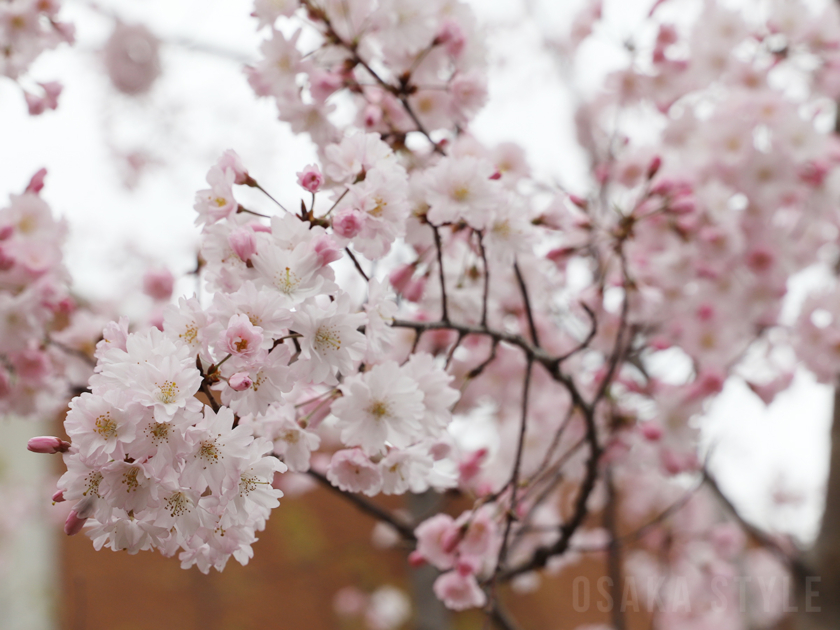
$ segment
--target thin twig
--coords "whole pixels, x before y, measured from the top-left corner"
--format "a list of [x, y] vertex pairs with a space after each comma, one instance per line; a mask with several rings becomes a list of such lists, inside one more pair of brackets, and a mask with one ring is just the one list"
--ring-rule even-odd
[[531, 336], [533, 342], [536, 347], [540, 347], [537, 331], [529, 297], [525, 283], [517, 262], [514, 262], [513, 267], [522, 296]]
[[258, 183], [254, 182], [253, 186], [259, 190], [265, 195], [273, 202], [283, 210], [288, 213], [290, 213], [288, 209], [287, 209], [275, 198], [269, 193]]
[[441, 239], [438, 227], [430, 223], [430, 226], [433, 232], [435, 243], [437, 250], [437, 256], [439, 271], [439, 278], [442, 297], [442, 322], [449, 322], [448, 303], [444, 275], [443, 259]]
[[612, 473], [612, 468], [608, 466], [606, 472], [607, 500], [604, 512], [604, 525], [610, 535], [607, 560], [611, 591], [613, 600], [612, 613], [612, 624], [615, 630], [626, 630], [626, 621], [623, 607], [617, 604], [622, 599], [623, 586], [621, 545], [618, 533], [617, 496]]
[[511, 488], [510, 506], [507, 510], [505, 528], [492, 580], [495, 582], [506, 560], [509, 538], [513, 522], [516, 518], [517, 504], [517, 497], [525, 437], [527, 429], [527, 420], [529, 392], [533, 367], [533, 361], [529, 360], [526, 367], [521, 404], [521, 419], [515, 460], [510, 480], [507, 485]]
[[485, 249], [483, 243], [483, 234], [481, 231], [477, 231], [479, 248], [481, 258], [483, 263], [484, 275], [484, 284], [482, 300], [482, 305], [481, 326], [486, 328], [487, 326], [488, 303], [489, 287], [489, 269]]
[[801, 558], [793, 556], [768, 534], [744, 518], [736, 507], [724, 493], [715, 479], [708, 470], [704, 468], [703, 473], [705, 482], [727, 509], [734, 517], [748, 534], [762, 546], [769, 550], [788, 566], [797, 577], [813, 574]]
[[345, 251], [353, 262], [358, 272], [359, 272], [366, 282], [368, 282], [371, 280], [369, 278], [362, 268], [359, 262], [352, 252], [349, 247], [345, 247]]
[[565, 354], [560, 356], [557, 360], [561, 363], [577, 353], [587, 348], [597, 333], [598, 328], [597, 325], [597, 320], [594, 313], [585, 303], [581, 303], [582, 307], [588, 315], [590, 319], [591, 328], [589, 333], [585, 339], [577, 346], [572, 350]]
[[412, 542], [416, 541], [413, 526], [394, 515], [385, 509], [367, 500], [356, 494], [343, 491], [336, 487], [327, 479], [325, 475], [311, 469], [307, 472], [310, 476], [320, 482], [323, 486], [351, 503], [360, 510], [375, 518], [388, 524], [396, 530], [403, 539]]

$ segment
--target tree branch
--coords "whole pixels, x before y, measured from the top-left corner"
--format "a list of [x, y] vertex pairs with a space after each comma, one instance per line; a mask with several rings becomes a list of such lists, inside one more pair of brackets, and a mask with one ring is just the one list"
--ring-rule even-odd
[[410, 524], [395, 516], [385, 509], [371, 502], [356, 494], [343, 491], [336, 487], [322, 474], [311, 469], [307, 472], [310, 476], [320, 482], [323, 486], [351, 503], [360, 510], [373, 517], [388, 524], [396, 530], [404, 540], [411, 542], [416, 542], [416, 538], [414, 534], [414, 527]]

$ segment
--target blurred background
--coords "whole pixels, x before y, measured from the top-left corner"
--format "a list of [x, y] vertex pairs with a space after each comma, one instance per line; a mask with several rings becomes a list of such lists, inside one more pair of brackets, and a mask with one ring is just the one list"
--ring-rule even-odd
[[[273, 102], [255, 99], [241, 68], [257, 58], [260, 41], [249, 1], [222, 0], [64, 0], [61, 18], [76, 25], [76, 45], [43, 54], [29, 73], [33, 81], [59, 80], [65, 85], [58, 110], [30, 118], [16, 85], [0, 80], [0, 198], [21, 191], [38, 168], [49, 169], [43, 196], [71, 228], [65, 255], [78, 297], [106, 304], [114, 316], [146, 317], [153, 304], [141, 291], [142, 275], [151, 268], [167, 268], [179, 279], [175, 295], [193, 293], [198, 237], [192, 208], [195, 191], [204, 187], [204, 175], [225, 149], [235, 148], [252, 174], [283, 204], [296, 203], [296, 172], [316, 158], [312, 145], [277, 120]], [[404, 554], [389, 533], [325, 490], [309, 488], [306, 480], [288, 481], [287, 495], [255, 547], [255, 558], [246, 568], [232, 562], [222, 575], [180, 570], [177, 559], [94, 551], [87, 537], [66, 538], [59, 532], [66, 512], [49, 502], [60, 463], [25, 451], [28, 437], [57, 431], [55, 418], [36, 423], [4, 418], [0, 426], [0, 628], [9, 630], [187, 628], [236, 630], [261, 627], [393, 629], [410, 626], [414, 596]], [[569, 0], [472, 0], [472, 4], [485, 31], [490, 53], [490, 101], [470, 130], [483, 142], [515, 141], [526, 149], [533, 174], [545, 182], [559, 181], [570, 191], [584, 190], [588, 168], [573, 131], [575, 102], [594, 93], [607, 73], [628, 63], [624, 43], [631, 39], [652, 4], [649, 0], [616, 0], [604, 2], [605, 21], [574, 63], [564, 60], [561, 47], [572, 17], [584, 2]], [[805, 373], [767, 409], [741, 383], [729, 382], [708, 413], [704, 441], [715, 446], [711, 466], [735, 503], [756, 523], [808, 540], [816, 534], [826, 473], [831, 392]], [[600, 620], [594, 609], [591, 617], [560, 618], [558, 611], [570, 611], [572, 592], [568, 577], [543, 583], [541, 589], [515, 598], [513, 609], [525, 627], [558, 630]], [[122, 42], [133, 60], [149, 64], [148, 80], [121, 84], [113, 46]], [[482, 628], [485, 620], [479, 611], [454, 617], [453, 629]], [[582, 559], [579, 573], [599, 575], [603, 570], [600, 558]], [[804, 275], [797, 286], [807, 287], [822, 280]], [[405, 507], [396, 498], [389, 507]]]

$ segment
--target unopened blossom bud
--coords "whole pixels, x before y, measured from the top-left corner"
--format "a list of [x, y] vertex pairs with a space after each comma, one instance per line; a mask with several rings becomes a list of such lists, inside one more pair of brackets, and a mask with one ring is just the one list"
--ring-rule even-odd
[[49, 82], [45, 83], [39, 83], [40, 87], [44, 90], [44, 103], [48, 109], [55, 110], [58, 105], [58, 99], [63, 89], [62, 83], [57, 82]]
[[653, 441], [658, 441], [663, 436], [663, 430], [660, 424], [654, 421], [648, 421], [641, 424], [639, 428], [642, 435], [646, 440]]
[[75, 511], [71, 511], [68, 515], [64, 525], [64, 531], [67, 536], [72, 536], [78, 534], [83, 528], [88, 518], [80, 518]]
[[402, 295], [410, 302], [419, 302], [424, 295], [426, 283], [426, 277], [419, 277], [421, 278], [414, 279], [406, 288]]
[[345, 238], [353, 238], [360, 232], [363, 226], [364, 216], [357, 210], [352, 208], [348, 208], [337, 213], [333, 220], [333, 228], [336, 233]]
[[317, 165], [311, 164], [305, 167], [301, 172], [296, 173], [298, 177], [298, 184], [306, 190], [312, 193], [315, 193], [319, 191], [324, 182], [324, 177]]
[[[42, 168], [34, 174], [26, 188], [25, 192], [37, 194], [44, 188], [44, 180], [47, 173], [47, 168]], [[0, 240], [7, 238], [0, 235]]]
[[233, 149], [228, 149], [223, 154], [218, 163], [218, 165], [223, 171], [230, 170], [235, 174], [234, 183], [240, 185], [246, 184], [251, 179], [239, 155]]
[[322, 266], [325, 266], [341, 258], [341, 253], [337, 245], [331, 236], [327, 235], [323, 235], [313, 240], [313, 247], [317, 255]]
[[41, 436], [31, 438], [27, 444], [27, 449], [32, 452], [44, 454], [51, 454], [67, 452], [72, 444], [54, 436]]
[[661, 167], [662, 161], [661, 156], [655, 155], [651, 161], [648, 167], [647, 174], [647, 179], [652, 179], [657, 173]]
[[311, 72], [309, 76], [310, 82], [310, 92], [314, 100], [319, 103], [324, 103], [328, 97], [344, 85], [344, 79], [341, 74], [333, 72], [319, 70]]
[[463, 533], [461, 529], [457, 527], [453, 527], [444, 533], [441, 538], [441, 545], [444, 552], [450, 554], [454, 552], [463, 538]]
[[452, 451], [452, 446], [445, 442], [441, 441], [436, 443], [432, 445], [429, 452], [433, 459], [433, 460], [438, 461], [442, 460], [448, 456], [449, 456]]
[[480, 558], [473, 556], [462, 556], [457, 560], [456, 569], [461, 576], [467, 577], [465, 576], [476, 574], [480, 567]]
[[166, 269], [160, 269], [158, 270], [150, 270], [146, 272], [143, 278], [143, 292], [147, 295], [158, 301], [164, 301], [170, 299], [174, 288], [174, 278], [170, 271]]
[[43, 97], [24, 91], [24, 97], [27, 105], [29, 116], [37, 116], [45, 112], [47, 108], [46, 100]]
[[415, 268], [414, 264], [406, 264], [393, 270], [389, 276], [389, 281], [392, 287], [397, 291], [402, 293], [410, 283], [414, 274]]
[[693, 213], [697, 207], [694, 199], [690, 197], [682, 197], [675, 200], [668, 206], [669, 210], [675, 214], [682, 215]]
[[459, 57], [463, 51], [466, 41], [462, 30], [459, 24], [452, 20], [445, 20], [437, 33], [434, 42], [445, 47], [446, 52], [453, 57]]
[[14, 225], [8, 224], [0, 227], [0, 241], [6, 240], [11, 237], [14, 233]]
[[408, 561], [410, 565], [414, 568], [420, 568], [426, 564], [426, 560], [421, 553], [415, 550], [410, 553], [408, 557]]
[[582, 209], [586, 209], [588, 203], [586, 199], [576, 195], [570, 194], [569, 199], [573, 204]]
[[94, 512], [95, 503], [93, 495], [89, 495], [77, 502], [73, 509], [68, 516], [65, 522], [64, 529], [66, 535], [71, 536], [80, 532], [88, 518], [92, 516]]
[[363, 109], [362, 118], [363, 124], [366, 129], [371, 129], [377, 126], [381, 123], [383, 115], [382, 108], [376, 105], [370, 104]]
[[57, 490], [53, 495], [51, 500], [55, 503], [65, 502], [64, 494], [64, 490]]
[[232, 249], [243, 262], [247, 262], [256, 252], [256, 239], [254, 231], [248, 228], [239, 228], [230, 233], [228, 237], [228, 243]]
[[228, 383], [233, 390], [238, 392], [248, 390], [253, 384], [253, 382], [247, 373], [240, 372], [234, 374], [229, 378]]
[[7, 271], [13, 268], [15, 264], [15, 258], [10, 255], [2, 248], [0, 248], [0, 271]]
[[485, 448], [480, 448], [473, 453], [464, 461], [459, 463], [459, 473], [462, 482], [467, 482], [475, 477], [480, 472], [482, 464], [488, 454], [488, 450]]

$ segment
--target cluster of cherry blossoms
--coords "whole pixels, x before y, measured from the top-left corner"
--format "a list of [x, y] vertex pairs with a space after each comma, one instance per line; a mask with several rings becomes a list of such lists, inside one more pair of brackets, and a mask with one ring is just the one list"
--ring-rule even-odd
[[22, 194], [10, 196], [9, 205], [0, 210], [0, 413], [23, 417], [51, 417], [64, 406], [72, 388], [84, 383], [91, 374], [81, 347], [95, 339], [104, 322], [100, 320], [93, 322], [84, 309], [78, 309], [68, 290], [69, 276], [63, 262], [61, 250], [66, 234], [66, 222], [54, 218], [49, 206], [40, 195], [47, 171], [41, 169], [32, 179]]
[[[17, 81], [27, 72], [30, 66], [43, 51], [55, 48], [62, 43], [72, 44], [74, 40], [74, 29], [72, 25], [59, 21], [58, 16], [61, 6], [60, 0], [9, 0], [0, 4], [0, 48], [4, 52], [0, 59], [0, 74]], [[39, 94], [23, 89], [30, 115], [38, 115], [49, 109], [55, 109], [62, 87], [60, 83], [55, 82], [37, 83]]]
[[[259, 29], [270, 28], [270, 38], [260, 46], [264, 58], [248, 70], [249, 80], [257, 95], [276, 99], [280, 119], [291, 124], [295, 133], [307, 132], [319, 146], [339, 140], [346, 125], [337, 121], [348, 116], [337, 116], [341, 97], [350, 99], [353, 115], [352, 127], [402, 139], [411, 131], [451, 130], [453, 123], [466, 125], [487, 99], [483, 38], [477, 36], [477, 22], [470, 8], [459, 0], [437, 0], [422, 3], [416, 0], [340, 1], [286, 0], [279, 2], [256, 0], [253, 15], [259, 19]], [[289, 36], [290, 28], [275, 28], [279, 19], [297, 29]]]
[[[541, 571], [559, 573], [587, 553], [607, 555], [629, 576], [686, 579], [694, 602], [710, 602], [725, 577], [724, 607], [671, 608], [654, 619], [657, 629], [741, 627], [737, 574], [743, 564], [755, 575], [784, 576], [786, 568], [749, 549], [740, 529], [715, 509], [718, 488], [702, 462], [699, 437], [703, 414], [729, 377], [743, 378], [766, 404], [790, 385], [798, 360], [830, 383], [840, 370], [840, 306], [836, 288], [807, 298], [798, 320], [784, 315], [790, 277], [812, 266], [838, 267], [840, 148], [831, 132], [840, 83], [840, 11], [833, 5], [818, 15], [791, 0], [761, 21], [709, 0], [690, 29], [671, 21], [668, 2], [658, 2], [649, 16], [650, 37], [632, 46], [626, 68], [608, 77], [609, 90], [579, 106], [578, 139], [592, 160], [592, 178], [575, 194], [534, 181], [521, 148], [511, 142], [487, 147], [467, 129], [486, 97], [485, 54], [475, 19], [462, 2], [401, 0], [254, 1], [258, 30], [270, 29], [261, 61], [246, 71], [256, 94], [275, 98], [281, 120], [310, 135], [318, 150], [318, 164], [300, 165], [300, 207], [267, 215], [237, 201], [237, 185], [265, 191], [232, 150], [211, 167], [195, 198], [204, 296], [182, 297], [165, 309], [159, 328], [131, 331], [126, 318], [106, 325], [87, 392], [73, 399], [65, 424], [70, 443], [48, 437], [32, 443], [33, 450], [63, 453], [67, 468], [55, 499], [74, 502], [65, 532], [87, 530], [97, 548], [179, 554], [183, 565], [222, 569], [231, 554], [243, 565], [281, 494], [275, 473], [309, 473], [341, 492], [368, 496], [457, 489], [469, 504], [457, 518], [441, 512], [421, 522], [390, 521], [415, 547], [409, 561], [439, 569], [433, 592], [451, 609], [495, 608], [499, 582], [534, 589]], [[578, 17], [565, 50], [573, 55], [599, 26], [601, 3], [593, 2]], [[13, 247], [17, 232], [0, 227], [0, 249], [12, 278], [32, 267]], [[45, 352], [28, 342], [3, 350], [22, 382], [29, 377], [27, 352]], [[29, 275], [9, 297], [29, 305], [39, 277]], [[656, 138], [636, 138], [633, 129], [640, 118], [650, 121]], [[40, 208], [36, 189], [12, 204]], [[619, 551], [628, 539], [639, 543], [622, 565]], [[767, 538], [778, 557], [792, 549]], [[4, 343], [24, 343], [18, 333], [3, 336]], [[46, 321], [33, 315], [28, 336]]]

